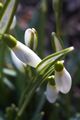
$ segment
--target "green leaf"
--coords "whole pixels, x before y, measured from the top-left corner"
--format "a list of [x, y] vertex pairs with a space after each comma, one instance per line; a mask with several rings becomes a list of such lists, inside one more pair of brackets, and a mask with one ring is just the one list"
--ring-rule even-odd
[[0, 19], [0, 34], [2, 34], [8, 31], [14, 16], [15, 11], [16, 11], [18, 0], [6, 0], [6, 1], [2, 9]]

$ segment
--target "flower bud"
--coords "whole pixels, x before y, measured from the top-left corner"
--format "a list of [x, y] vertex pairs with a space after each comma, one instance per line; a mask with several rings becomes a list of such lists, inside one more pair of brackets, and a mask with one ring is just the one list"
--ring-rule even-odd
[[37, 43], [38, 39], [37, 36], [37, 32], [33, 27], [32, 29], [30, 28], [26, 30], [25, 33], [24, 37], [25, 43], [25, 44], [33, 50], [35, 51], [37, 47]]

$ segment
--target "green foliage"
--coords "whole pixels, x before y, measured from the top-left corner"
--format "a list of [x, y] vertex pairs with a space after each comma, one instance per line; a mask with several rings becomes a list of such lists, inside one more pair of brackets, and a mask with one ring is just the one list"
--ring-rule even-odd
[[[35, 24], [38, 33], [39, 39], [38, 48], [36, 52], [37, 54], [38, 52], [39, 56], [43, 58], [35, 68], [30, 67], [26, 63], [26, 67], [24, 64], [24, 72], [21, 72], [12, 61], [10, 53], [12, 48], [16, 46], [17, 44], [17, 40], [24, 42], [21, 40], [24, 36], [23, 35], [24, 31], [16, 25], [15, 29], [11, 31], [10, 28], [12, 21], [17, 9], [19, 1], [17, 0], [6, 0], [5, 4], [1, 5], [0, 6], [0, 57], [0, 120], [42, 120], [47, 118], [49, 120], [57, 120], [61, 119], [70, 120], [74, 120], [73, 115], [75, 107], [77, 103], [73, 107], [73, 99], [76, 99], [72, 92], [72, 90], [68, 95], [62, 96], [64, 95], [60, 95], [56, 103], [52, 104], [48, 103], [45, 96], [46, 86], [47, 85], [49, 76], [54, 75], [55, 71], [55, 67], [54, 67], [57, 61], [62, 60], [64, 59], [67, 54], [69, 57], [69, 53], [73, 51], [74, 47], [70, 47], [63, 49], [62, 45], [60, 41], [62, 36], [61, 29], [61, 12], [62, 2], [61, 4], [59, 0], [55, 3], [54, 2], [56, 0], [53, 0], [53, 8], [54, 6], [56, 25], [56, 30], [54, 34], [52, 32], [52, 46], [56, 46], [55, 47], [55, 48], [60, 47], [60, 49], [55, 49], [55, 53], [53, 53], [45, 57], [45, 43], [46, 33], [45, 33], [47, 6], [48, 8], [47, 0], [43, 1], [43, 0], [40, 1], [40, 6], [39, 11], [35, 12], [35, 13], [37, 17], [33, 17], [32, 21], [28, 25], [32, 27], [35, 26], [32, 24]], [[77, 62], [78, 58], [74, 61], [73, 59], [75, 58], [75, 52], [68, 61], [71, 64], [66, 64], [66, 67], [67, 65], [70, 71], [71, 71], [75, 65], [76, 60]], [[77, 78], [77, 84], [79, 83], [78, 79], [80, 78], [79, 71], [79, 66], [77, 66], [78, 75]], [[72, 70], [72, 76], [76, 75], [76, 72], [74, 75], [73, 70]], [[77, 100], [79, 104], [80, 96]], [[80, 112], [80, 108], [78, 106], [78, 112]], [[77, 108], [74, 113], [77, 114]], [[13, 32], [14, 34], [14, 39], [12, 39], [13, 37]], [[11, 49], [9, 49], [10, 46]], [[5, 45], [7, 44], [8, 46]], [[74, 84], [75, 86], [75, 81]], [[53, 48], [54, 51], [54, 47]]]

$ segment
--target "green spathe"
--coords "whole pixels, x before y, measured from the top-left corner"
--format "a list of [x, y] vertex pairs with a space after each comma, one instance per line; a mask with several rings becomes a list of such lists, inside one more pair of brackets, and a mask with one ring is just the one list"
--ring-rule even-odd
[[5, 34], [4, 34], [2, 38], [3, 38], [4, 42], [9, 46], [7, 47], [13, 48], [17, 45], [17, 41], [16, 38], [15, 38], [11, 35], [7, 34], [9, 35]]
[[57, 61], [55, 65], [54, 64], [55, 69], [57, 72], [61, 72], [63, 70], [64, 66], [62, 62], [63, 61]]

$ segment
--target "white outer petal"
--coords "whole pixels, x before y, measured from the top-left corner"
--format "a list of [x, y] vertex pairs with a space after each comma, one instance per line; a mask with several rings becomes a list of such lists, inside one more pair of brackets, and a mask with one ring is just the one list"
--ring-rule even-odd
[[32, 29], [30, 28], [26, 30], [24, 36], [25, 44], [28, 46], [30, 46], [30, 42]]
[[13, 17], [12, 25], [11, 23], [10, 29], [14, 29], [14, 28], [16, 25], [16, 16]]
[[11, 49], [11, 57], [14, 64], [19, 71], [24, 72], [25, 72], [24, 66], [25, 68], [26, 66], [26, 64], [25, 64], [17, 58], [13, 51]]
[[33, 28], [31, 28], [33, 29], [29, 28], [27, 29], [26, 30], [24, 36], [24, 41], [27, 46], [30, 47], [32, 36], [33, 34], [33, 50], [35, 51], [37, 47], [37, 36], [35, 32], [37, 31]]
[[55, 81], [57, 89], [61, 92], [65, 94], [69, 92], [70, 91], [72, 82], [71, 77], [68, 71], [64, 68], [63, 71], [59, 72], [55, 71]]
[[47, 86], [46, 93], [47, 100], [51, 103], [54, 103], [58, 97], [58, 89], [57, 91], [56, 86], [50, 85], [48, 82]]
[[40, 57], [29, 48], [23, 44], [21, 42], [17, 41], [17, 45], [13, 48], [13, 50], [16, 56], [24, 63], [29, 65], [33, 67], [36, 67], [41, 61]]

